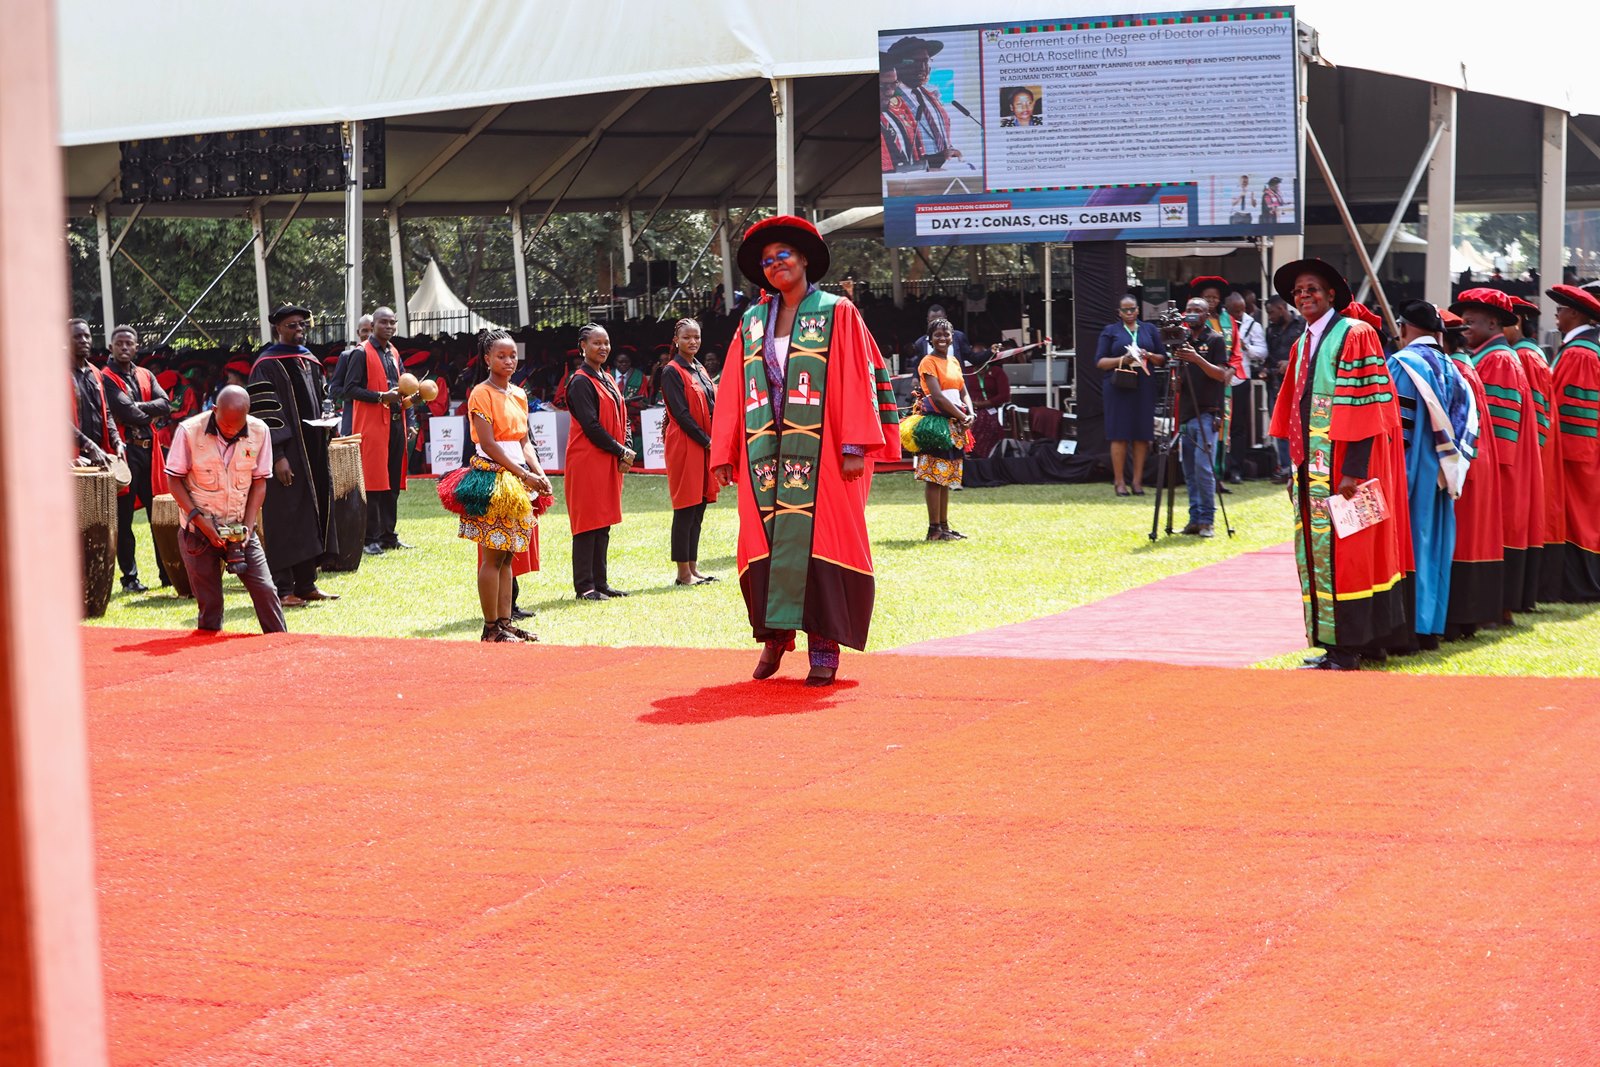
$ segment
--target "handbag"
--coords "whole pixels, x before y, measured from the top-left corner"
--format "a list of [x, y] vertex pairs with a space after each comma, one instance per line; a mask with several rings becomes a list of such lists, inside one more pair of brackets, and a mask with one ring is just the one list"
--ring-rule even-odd
[[1115, 388], [1122, 391], [1135, 391], [1138, 387], [1139, 372], [1135, 369], [1118, 367], [1113, 370], [1112, 383]]

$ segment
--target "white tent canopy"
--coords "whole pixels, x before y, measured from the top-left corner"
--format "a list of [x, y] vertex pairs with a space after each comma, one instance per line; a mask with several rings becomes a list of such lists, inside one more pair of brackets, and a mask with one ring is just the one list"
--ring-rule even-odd
[[[57, 0], [62, 144], [73, 146], [149, 137], [407, 115], [636, 89], [760, 78], [875, 73], [878, 30], [914, 22], [929, 26], [1162, 10], [1163, 5], [1123, 0], [1015, 0], [1002, 5], [975, 5], [968, 0], [926, 0], [914, 6], [882, 0], [814, 0], [789, 4], [728, 0], [715, 4], [641, 4], [634, 0], [506, 2], [502, 0], [282, 0], [266, 9], [251, 0], [213, 0], [205, 4], [109, 4], [101, 0]], [[1592, 45], [1600, 19], [1591, 6], [1560, 0], [1528, 0], [1509, 13], [1373, 0], [1306, 0], [1296, 7], [1299, 19], [1319, 31], [1322, 55], [1332, 63], [1588, 114], [1600, 113], [1600, 81], [1593, 77]]]
[[407, 302], [408, 330], [410, 335], [466, 332], [475, 333], [484, 330], [497, 330], [503, 328], [472, 311], [453, 291], [446, 282], [436, 261], [430, 259], [421, 281]]

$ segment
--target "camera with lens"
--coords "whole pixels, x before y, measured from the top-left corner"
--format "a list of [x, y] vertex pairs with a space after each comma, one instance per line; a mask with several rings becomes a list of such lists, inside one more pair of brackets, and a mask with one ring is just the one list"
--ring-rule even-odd
[[1199, 312], [1192, 312], [1179, 308], [1175, 301], [1169, 301], [1166, 307], [1155, 319], [1164, 343], [1171, 349], [1187, 344], [1193, 345], [1206, 320], [1206, 316]]
[[236, 575], [243, 575], [248, 569], [248, 563], [245, 557], [245, 546], [250, 534], [249, 527], [241, 523], [236, 524], [218, 523], [216, 527], [218, 535], [223, 539], [224, 565], [229, 572]]

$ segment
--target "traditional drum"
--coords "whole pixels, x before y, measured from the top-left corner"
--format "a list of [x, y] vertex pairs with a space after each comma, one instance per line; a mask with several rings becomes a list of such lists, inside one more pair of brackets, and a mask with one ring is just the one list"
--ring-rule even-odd
[[150, 521], [152, 536], [156, 551], [177, 595], [184, 598], [193, 597], [182, 556], [179, 537], [180, 519], [179, 508], [173, 496], [168, 493], [153, 497]]
[[335, 438], [330, 442], [329, 455], [333, 520], [340, 548], [339, 555], [323, 565], [326, 571], [356, 572], [362, 562], [366, 527], [366, 500], [360, 448], [361, 436], [357, 434]]
[[111, 597], [116, 566], [117, 512], [118, 484], [112, 472], [96, 468], [74, 468], [83, 573], [83, 603], [85, 617], [95, 618], [103, 615]]

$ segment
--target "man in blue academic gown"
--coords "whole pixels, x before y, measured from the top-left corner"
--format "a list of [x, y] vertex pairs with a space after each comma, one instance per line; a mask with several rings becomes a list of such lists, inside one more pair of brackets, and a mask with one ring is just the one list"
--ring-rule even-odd
[[1399, 308], [1402, 348], [1386, 358], [1399, 399], [1415, 571], [1414, 630], [1419, 648], [1436, 649], [1445, 626], [1455, 541], [1454, 499], [1460, 495], [1470, 454], [1476, 414], [1470, 390], [1441, 348], [1437, 337], [1444, 328], [1437, 307], [1419, 299]]

